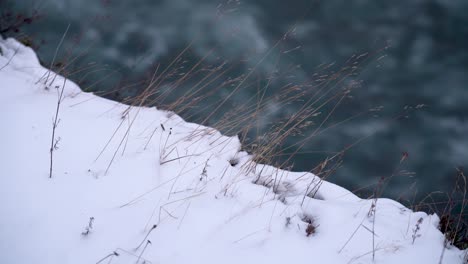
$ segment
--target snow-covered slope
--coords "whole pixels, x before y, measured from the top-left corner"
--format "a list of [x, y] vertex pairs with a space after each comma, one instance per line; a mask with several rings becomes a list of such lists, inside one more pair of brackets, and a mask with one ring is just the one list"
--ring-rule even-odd
[[[453, 247], [443, 250], [444, 237], [437, 229], [439, 217], [419, 212], [413, 212], [396, 202], [380, 198], [372, 211], [373, 200], [362, 200], [339, 186], [323, 181], [309, 173], [290, 172], [251, 162], [248, 154], [241, 151], [238, 138], [223, 136], [213, 129], [186, 122], [175, 114], [151, 108], [130, 107], [83, 92], [74, 84], [40, 66], [34, 52], [12, 39], [0, 40], [0, 118], [2, 126], [0, 140], [1, 149], [0, 166], [0, 263], [96, 263], [103, 259], [103, 263], [371, 263], [374, 255], [375, 263], [438, 263], [443, 251], [443, 263], [462, 263], [466, 253]], [[58, 96], [65, 82], [64, 95], [59, 112], [55, 138], [58, 143], [54, 155], [53, 176], [49, 178], [49, 152], [53, 122], [56, 111]]]

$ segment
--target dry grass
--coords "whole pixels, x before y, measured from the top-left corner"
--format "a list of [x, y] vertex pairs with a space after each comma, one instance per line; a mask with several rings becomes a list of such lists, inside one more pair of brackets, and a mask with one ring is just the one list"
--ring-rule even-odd
[[[125, 144], [133, 124], [137, 117], [141, 106], [154, 107], [170, 111], [203, 125], [208, 125], [228, 135], [239, 135], [244, 150], [252, 154], [253, 158], [242, 167], [244, 173], [254, 173], [261, 176], [257, 164], [268, 164], [284, 169], [292, 170], [295, 156], [303, 153], [303, 149], [308, 143], [319, 135], [361, 116], [374, 113], [377, 109], [370, 109], [337, 121], [332, 121], [332, 116], [338, 111], [341, 104], [348, 99], [354, 90], [360, 87], [359, 74], [369, 63], [379, 58], [387, 47], [372, 52], [354, 55], [344, 62], [319, 65], [310, 75], [308, 81], [302, 82], [287, 78], [298, 65], [293, 65], [281, 71], [275, 70], [262, 77], [255, 73], [262, 64], [273, 61], [276, 70], [286, 51], [290, 53], [285, 44], [294, 30], [294, 25], [280, 36], [271, 48], [261, 56], [247, 72], [241, 74], [237, 71], [242, 64], [242, 58], [237, 61], [231, 61], [222, 58], [213, 63], [209, 59], [220, 48], [215, 46], [196, 62], [188, 61], [192, 56], [192, 48], [197, 39], [195, 39], [179, 52], [173, 60], [166, 64], [156, 63], [140, 80], [130, 83], [123, 82], [118, 86], [103, 92], [94, 92], [100, 96], [119, 99], [129, 107], [122, 114], [122, 120], [108, 140], [97, 159], [105, 152], [112, 141], [119, 140], [118, 148], [111, 150], [113, 155], [105, 172], [109, 170], [119, 150], [125, 151]], [[466, 203], [466, 178], [462, 170], [458, 170], [453, 192], [446, 195], [446, 202], [432, 193], [411, 209], [438, 213], [441, 217], [439, 228], [446, 236], [446, 246], [454, 245], [460, 248], [468, 248], [468, 232], [465, 209]], [[49, 68], [59, 74], [75, 80], [81, 85], [92, 75], [102, 72], [102, 77], [91, 83], [83, 86], [83, 91], [92, 91], [108, 78], [115, 76], [121, 69], [112, 70], [105, 66], [93, 63], [84, 66], [79, 64], [80, 60], [86, 56], [92, 45], [75, 54], [80, 44], [80, 37], [86, 32], [80, 32], [73, 46], [67, 50], [60, 60], [54, 58]], [[361, 138], [341, 150], [327, 156], [324, 161], [309, 170], [322, 179], [318, 182], [310, 182], [302, 199], [309, 197], [314, 198], [322, 182], [340, 167], [345, 152], [366, 138]], [[389, 181], [401, 172], [400, 167], [408, 156], [404, 154], [391, 176], [382, 178], [374, 187], [373, 202], [368, 215], [374, 218], [378, 200], [382, 195]], [[169, 131], [166, 137], [161, 139], [160, 162], [162, 164], [185, 158], [190, 161], [190, 156], [183, 156], [173, 159], [165, 159], [173, 149], [174, 142], [169, 141]], [[293, 104], [297, 106], [293, 112], [288, 112], [281, 120], [274, 123], [268, 122], [272, 118], [269, 108], [272, 105], [281, 110]], [[27, 18], [16, 20], [9, 26], [5, 27], [2, 23], [12, 16], [4, 14], [0, 16], [0, 32], [10, 31], [29, 23]], [[201, 127], [183, 140], [210, 133], [206, 128]], [[159, 126], [165, 131], [164, 124], [156, 124], [148, 135], [148, 142], [153, 138]], [[52, 133], [50, 176], [51, 176], [56, 123]], [[274, 190], [282, 175], [263, 185]], [[309, 224], [305, 232], [308, 237], [316, 232], [314, 222]], [[236, 105], [232, 103], [239, 94], [251, 94]], [[163, 184], [167, 184], [173, 181], [173, 186], [184, 171], [183, 167], [180, 173]], [[407, 113], [406, 109], [387, 122], [394, 122]], [[57, 121], [63, 89], [59, 96], [55, 120]], [[117, 132], [125, 128], [124, 137], [116, 138]], [[212, 142], [213, 146], [224, 143], [220, 137]], [[236, 156], [229, 160], [231, 166], [237, 166]], [[360, 225], [343, 246], [342, 251], [360, 227]], [[160, 187], [158, 186], [132, 201], [127, 205]], [[291, 80], [274, 89], [284, 79]], [[223, 91], [227, 94], [221, 98], [216, 96]], [[230, 109], [218, 116], [220, 109]], [[372, 254], [379, 250], [373, 244]], [[50, 76], [43, 76], [47, 84]], [[120, 96], [132, 93], [132, 96]], [[287, 144], [292, 139], [295, 143]], [[135, 109], [133, 116], [129, 114]], [[160, 215], [164, 207], [160, 207]]]
[[449, 193], [436, 192], [429, 194], [417, 204], [413, 206], [414, 210], [421, 210], [430, 213], [435, 213], [440, 216], [439, 228], [445, 235], [445, 243], [446, 247], [453, 245], [459, 248], [464, 249], [468, 248], [468, 227], [467, 214], [465, 210], [468, 203], [467, 194], [467, 180], [464, 172], [462, 168], [456, 168], [456, 175], [453, 180], [454, 184], [452, 191]]

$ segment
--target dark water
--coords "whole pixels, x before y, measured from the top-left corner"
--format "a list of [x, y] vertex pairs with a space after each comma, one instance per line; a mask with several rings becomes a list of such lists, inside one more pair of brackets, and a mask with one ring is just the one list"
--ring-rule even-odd
[[[360, 113], [365, 113], [347, 122], [343, 123], [309, 140], [291, 162], [296, 170], [311, 170], [321, 161], [359, 140], [364, 139], [345, 152], [342, 165], [329, 179], [350, 189], [355, 189], [377, 182], [381, 176], [389, 176], [396, 171], [405, 171], [394, 178], [387, 189], [386, 196], [410, 199], [435, 191], [450, 191], [458, 167], [468, 165], [468, 1], [457, 0], [329, 1], [292, 1], [270, 0], [242, 1], [175, 0], [159, 1], [142, 0], [138, 1], [54, 0], [9, 2], [1, 0], [1, 9], [27, 13], [38, 7], [42, 18], [10, 35], [29, 36], [33, 39], [41, 59], [46, 65], [50, 65], [57, 44], [69, 25], [60, 56], [84, 54], [74, 61], [74, 68], [98, 65], [90, 70], [71, 76], [84, 89], [91, 91], [109, 91], [141, 80], [157, 67], [165, 68], [187, 45], [191, 45], [177, 65], [187, 70], [206, 55], [205, 64], [223, 67], [225, 62], [231, 69], [226, 75], [211, 84], [213, 95], [193, 108], [180, 113], [191, 121], [200, 121], [209, 116], [208, 124], [213, 125], [228, 112], [255, 96], [261, 87], [268, 87], [266, 94], [268, 104], [255, 126], [247, 135], [247, 141], [270, 129], [271, 125], [282, 121], [301, 107], [301, 101], [282, 106], [273, 95], [289, 83], [319, 82], [320, 74], [339, 71], [340, 67], [359, 63], [358, 75], [329, 88], [334, 93], [352, 87], [351, 93], [334, 110], [337, 100], [327, 104], [313, 126], [304, 131], [305, 136], [312, 133], [330, 111], [334, 112], [323, 126], [328, 126]], [[230, 86], [215, 90], [228, 77], [244, 76], [250, 72], [249, 78], [231, 98], [229, 94], [234, 88]], [[104, 95], [117, 100], [137, 94], [141, 89], [141, 85]], [[169, 103], [201, 79], [200, 75], [189, 81], [160, 104]], [[228, 99], [215, 113], [200, 106], [214, 103]], [[286, 149], [304, 138], [296, 136], [286, 140], [281, 147]], [[177, 79], [175, 74], [163, 84], [168, 85]], [[402, 164], [398, 165], [405, 151], [409, 156]], [[306, 93], [301, 100], [306, 101], [313, 95]], [[324, 71], [324, 64], [335, 64]], [[292, 152], [298, 148], [292, 147], [284, 152]]]

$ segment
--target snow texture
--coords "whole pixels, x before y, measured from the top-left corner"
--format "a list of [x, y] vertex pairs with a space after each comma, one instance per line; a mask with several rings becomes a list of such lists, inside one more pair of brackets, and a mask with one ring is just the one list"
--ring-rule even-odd
[[[214, 129], [186, 122], [174, 113], [146, 107], [132, 107], [83, 92], [72, 82], [41, 66], [33, 50], [12, 39], [0, 39], [0, 118], [2, 126], [0, 140], [2, 147], [0, 189], [1, 210], [0, 235], [0, 263], [184, 263], [438, 263], [443, 252], [442, 263], [463, 263], [466, 252], [453, 247], [444, 248], [444, 236], [437, 228], [439, 216], [409, 210], [397, 202], [387, 199], [369, 200], [361, 199], [345, 189], [321, 179], [310, 173], [292, 172], [252, 162], [250, 154], [241, 151], [238, 137], [225, 137]], [[56, 128], [53, 175], [49, 179], [49, 153], [52, 129], [58, 98], [63, 85], [65, 85]]]

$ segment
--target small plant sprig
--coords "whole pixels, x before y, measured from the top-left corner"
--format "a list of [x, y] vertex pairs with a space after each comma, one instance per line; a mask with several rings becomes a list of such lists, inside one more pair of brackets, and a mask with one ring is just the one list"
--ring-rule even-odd
[[[53, 157], [54, 151], [58, 149], [57, 145], [60, 139], [56, 139], [56, 130], [59, 123], [60, 122], [59, 115], [61, 104], [64, 98], [64, 92], [67, 80], [64, 75], [63, 82], [61, 87], [57, 84], [55, 87], [57, 91], [57, 101], [54, 118], [53, 119], [51, 140], [50, 149], [49, 148], [50, 155], [49, 178], [52, 178], [53, 170]], [[48, 75], [44, 82], [45, 87], [46, 91], [51, 84], [55, 81], [55, 76], [49, 84], [49, 76], [56, 57], [61, 46], [68, 32], [70, 25], [70, 23], [63, 35], [61, 40], [56, 49], [52, 63], [49, 70], [43, 75]], [[44, 76], [38, 81], [38, 82], [42, 80]]]
[[202, 181], [204, 177], [206, 179], [208, 177], [207, 174], [207, 168], [209, 165], [208, 166], [209, 159], [210, 158], [208, 158], [205, 163], [205, 165], [200, 176], [200, 181]]
[[316, 233], [316, 227], [312, 224], [314, 223], [309, 223], [305, 231], [306, 231], [306, 236], [308, 237]]
[[[135, 251], [139, 249], [143, 244], [153, 230], [157, 228], [157, 226], [155, 223], [150, 230], [148, 232], [144, 238], [141, 242], [135, 249]], [[145, 247], [146, 249], [146, 246]]]
[[401, 167], [403, 162], [407, 159], [409, 155], [407, 152], [403, 152], [399, 162], [396, 167], [392, 173], [389, 177], [385, 177], [383, 176], [380, 178], [374, 191], [372, 202], [371, 206], [367, 215], [370, 218], [372, 218], [372, 250], [372, 259], [375, 260], [375, 254], [376, 250], [375, 243], [375, 227], [376, 217], [377, 203], [379, 198], [382, 195], [385, 188], [389, 181], [399, 174], [399, 171]]
[[64, 78], [64, 81], [61, 89], [59, 90], [60, 86], [56, 86], [57, 91], [58, 95], [56, 109], [55, 114], [53, 119], [52, 128], [51, 143], [49, 151], [50, 155], [49, 178], [52, 178], [53, 170], [53, 157], [54, 151], [58, 149], [58, 144], [60, 140], [60, 138], [56, 138], [56, 130], [60, 122], [59, 115], [60, 107], [63, 100], [63, 96], [64, 90], [66, 83], [66, 78]]
[[304, 215], [301, 220], [307, 224], [307, 226], [305, 230], [306, 236], [308, 237], [316, 233], [318, 225], [316, 225], [314, 218], [310, 216], [306, 215]]
[[421, 236], [422, 235], [418, 233], [420, 229], [420, 227], [421, 223], [422, 225], [423, 219], [424, 218], [420, 217], [417, 222], [414, 229], [413, 230], [412, 239], [412, 243], [413, 245], [416, 239], [417, 238]]
[[93, 223], [95, 218], [94, 217], [90, 217], [88, 225], [85, 229], [86, 230], [81, 233], [84, 237], [85, 236], [89, 235], [93, 228]]

